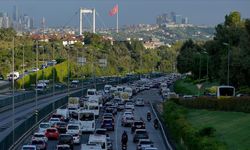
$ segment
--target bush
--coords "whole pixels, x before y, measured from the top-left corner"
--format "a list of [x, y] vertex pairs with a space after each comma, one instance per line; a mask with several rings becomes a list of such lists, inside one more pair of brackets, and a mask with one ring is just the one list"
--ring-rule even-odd
[[[186, 108], [182, 107], [171, 101], [168, 101], [164, 103], [163, 110], [164, 110], [163, 115], [164, 122], [170, 132], [170, 134], [175, 141], [178, 145], [177, 147], [187, 147], [188, 149], [197, 150], [221, 150], [226, 149], [224, 144], [219, 142], [214, 138], [215, 130], [215, 129], [211, 127], [207, 127], [200, 130], [195, 129], [188, 121], [186, 118], [188, 111]], [[183, 141], [183, 142], [185, 146], [182, 146], [182, 142], [179, 141]]]
[[174, 100], [177, 104], [181, 104], [182, 105], [189, 108], [200, 109], [218, 110], [223, 111], [232, 111], [241, 112], [250, 113], [250, 97], [236, 97], [224, 99], [218, 99], [214, 97], [201, 97], [191, 100], [176, 99]]

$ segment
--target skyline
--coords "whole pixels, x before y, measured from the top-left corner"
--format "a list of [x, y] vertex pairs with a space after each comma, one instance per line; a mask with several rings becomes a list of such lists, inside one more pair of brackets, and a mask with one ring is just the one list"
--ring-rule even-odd
[[244, 0], [222, 0], [218, 1], [214, 0], [210, 1], [200, 0], [191, 0], [187, 1], [183, 0], [158, 0], [154, 1], [150, 0], [138, 0], [134, 1], [130, 0], [122, 1], [124, 0], [105, 0], [101, 1], [97, 0], [76, 0], [72, 1], [66, 0], [52, 0], [50, 1], [46, 0], [42, 1], [34, 0], [21, 0], [17, 1], [2, 0], [0, 3], [0, 12], [7, 12], [11, 17], [13, 12], [13, 7], [16, 5], [20, 11], [21, 14], [26, 14], [30, 16], [35, 18], [35, 26], [39, 28], [43, 16], [46, 18], [46, 26], [54, 27], [63, 26], [69, 26], [78, 27], [79, 21], [79, 13], [75, 15], [80, 7], [92, 8], [96, 8], [97, 14], [96, 20], [97, 24], [97, 28], [106, 28], [115, 27], [116, 19], [115, 17], [111, 17], [107, 14], [115, 4], [119, 4], [119, 21], [120, 27], [125, 25], [142, 24], [156, 24], [156, 17], [164, 13], [168, 13], [172, 11], [189, 18], [191, 24], [200, 25], [206, 25], [213, 26], [223, 22], [225, 15], [229, 14], [232, 11], [239, 11], [243, 18], [250, 18], [250, 1]]

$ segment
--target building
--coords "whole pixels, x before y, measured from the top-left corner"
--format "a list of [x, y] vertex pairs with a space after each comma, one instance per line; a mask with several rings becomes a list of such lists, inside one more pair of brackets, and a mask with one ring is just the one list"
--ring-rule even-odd
[[188, 24], [188, 18], [186, 17], [184, 18], [182, 18], [182, 24]]
[[174, 20], [176, 24], [182, 24], [182, 16], [180, 15], [175, 15], [175, 20]]

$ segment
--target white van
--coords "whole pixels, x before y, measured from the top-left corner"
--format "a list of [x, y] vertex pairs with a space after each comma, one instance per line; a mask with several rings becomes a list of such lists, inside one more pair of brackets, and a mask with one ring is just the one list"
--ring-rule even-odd
[[60, 115], [64, 116], [65, 119], [68, 119], [69, 117], [69, 110], [67, 109], [57, 109], [56, 112], [56, 114], [60, 114]]
[[133, 92], [132, 88], [128, 87], [125, 87], [124, 90], [124, 92], [127, 92], [130, 99], [133, 95]]
[[88, 145], [89, 144], [100, 144], [101, 146], [101, 150], [107, 150], [107, 139], [106, 135], [101, 135], [91, 134], [89, 137]]
[[97, 95], [97, 93], [96, 89], [89, 89], [88, 88], [86, 97], [91, 97], [89, 96]]

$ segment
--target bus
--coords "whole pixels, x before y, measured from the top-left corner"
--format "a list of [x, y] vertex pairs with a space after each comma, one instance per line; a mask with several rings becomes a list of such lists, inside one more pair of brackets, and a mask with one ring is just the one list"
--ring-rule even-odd
[[97, 117], [99, 116], [100, 107], [98, 101], [94, 100], [91, 101], [89, 100], [85, 102], [85, 107], [84, 108], [92, 111], [93, 113], [94, 111], [95, 117]]
[[218, 99], [223, 98], [229, 98], [235, 96], [235, 88], [232, 86], [218, 86], [217, 89], [217, 93], [216, 91], [217, 98], [220, 98]]
[[87, 110], [83, 109], [85, 110], [79, 110], [78, 113], [78, 120], [80, 127], [80, 131], [83, 132], [94, 132], [95, 130], [95, 115], [93, 111], [91, 110]]

